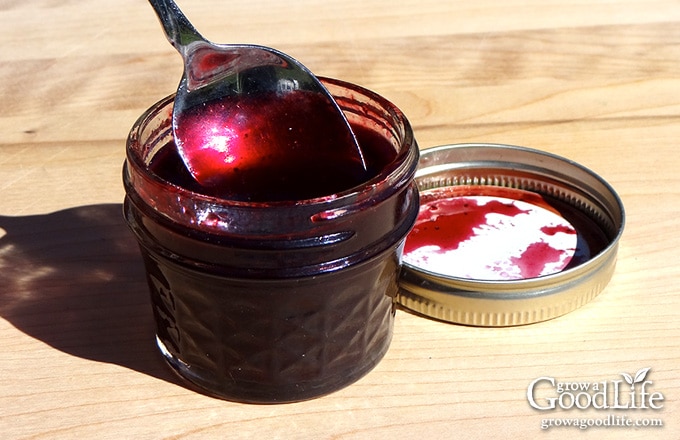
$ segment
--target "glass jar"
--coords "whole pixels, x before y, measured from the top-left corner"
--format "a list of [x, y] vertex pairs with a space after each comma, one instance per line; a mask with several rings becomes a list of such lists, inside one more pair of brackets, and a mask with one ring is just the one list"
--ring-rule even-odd
[[126, 193], [124, 208], [126, 219], [139, 243], [147, 274], [159, 348], [175, 371], [208, 394], [235, 401], [267, 403], [298, 401], [324, 395], [352, 383], [370, 371], [386, 353], [392, 336], [403, 242], [418, 214], [418, 192], [413, 180], [419, 152], [409, 122], [394, 105], [368, 90], [338, 80], [322, 79], [353, 126], [380, 138], [394, 150], [393, 158], [373, 178], [344, 192], [307, 200], [269, 203], [227, 200], [203, 195], [161, 177], [150, 164], [172, 145], [171, 117], [173, 97], [167, 97], [147, 110], [133, 126], [128, 139], [123, 176]]

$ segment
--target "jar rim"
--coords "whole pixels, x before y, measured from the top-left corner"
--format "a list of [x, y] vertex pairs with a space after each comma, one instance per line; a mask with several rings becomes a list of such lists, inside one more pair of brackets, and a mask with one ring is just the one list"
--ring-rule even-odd
[[318, 77], [324, 85], [342, 89], [349, 89], [383, 105], [390, 114], [402, 128], [400, 144], [407, 146], [398, 150], [396, 155], [380, 172], [370, 179], [360, 184], [336, 193], [317, 197], [297, 200], [265, 201], [252, 201], [223, 198], [191, 190], [176, 184], [162, 177], [150, 170], [142, 157], [130, 146], [139, 143], [140, 133], [147, 123], [161, 111], [167, 108], [171, 109], [175, 94], [171, 94], [161, 99], [148, 108], [134, 123], [127, 139], [126, 155], [128, 160], [137, 170], [145, 170], [141, 174], [154, 185], [168, 186], [178, 193], [206, 203], [257, 208], [287, 207], [305, 205], [309, 206], [340, 203], [344, 203], [349, 199], [355, 198], [360, 199], [371, 196], [375, 193], [377, 187], [393, 184], [395, 179], [390, 178], [407, 172], [411, 162], [417, 162], [417, 156], [407, 160], [405, 156], [414, 155], [413, 149], [408, 147], [416, 142], [409, 122], [401, 110], [388, 100], [374, 92], [355, 84], [331, 78]]
[[[173, 94], [163, 98], [144, 112], [133, 125], [127, 140], [126, 153], [127, 160], [123, 172], [123, 180], [127, 195], [138, 205], [147, 205], [156, 218], [162, 218], [173, 224], [213, 235], [244, 235], [251, 238], [268, 237], [267, 225], [278, 221], [281, 216], [287, 218], [289, 234], [295, 235], [315, 224], [319, 226], [323, 223], [325, 228], [359, 211], [373, 206], [404, 190], [411, 183], [418, 163], [419, 151], [409, 122], [396, 106], [381, 96], [359, 86], [339, 80], [320, 78], [327, 86], [348, 116], [359, 123], [369, 124], [366, 128], [374, 131], [388, 140], [395, 149], [396, 155], [376, 176], [342, 192], [316, 198], [287, 201], [247, 201], [221, 198], [196, 192], [171, 182], [152, 171], [148, 165], [153, 155], [166, 146], [171, 133], [171, 117]], [[247, 221], [256, 214], [259, 222]]]

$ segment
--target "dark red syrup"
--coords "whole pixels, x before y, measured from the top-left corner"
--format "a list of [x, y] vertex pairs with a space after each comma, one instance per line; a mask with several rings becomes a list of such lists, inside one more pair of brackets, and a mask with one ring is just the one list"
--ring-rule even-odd
[[[439, 188], [421, 193], [421, 209], [415, 225], [405, 243], [404, 260], [421, 268], [446, 275], [477, 279], [502, 280], [534, 278], [568, 269], [583, 263], [604, 249], [608, 242], [606, 235], [598, 225], [581, 211], [560, 201], [534, 193], [509, 188], [460, 186]], [[476, 264], [484, 267], [469, 267]]]
[[[241, 95], [238, 99], [227, 98], [211, 101], [191, 109], [179, 116], [175, 130], [177, 137], [183, 140], [181, 152], [191, 173], [201, 185], [201, 192], [227, 199], [255, 201], [275, 201], [308, 199], [336, 193], [354, 187], [376, 175], [394, 155], [394, 149], [374, 135], [365, 151], [368, 170], [364, 169], [358, 153], [352, 144], [352, 134], [342, 119], [329, 117], [336, 109], [328, 102], [316, 94], [300, 90], [281, 93], [260, 93]], [[370, 133], [363, 133], [363, 144], [367, 143]]]
[[[254, 167], [241, 178], [236, 177], [237, 172], [229, 179], [224, 179], [219, 186], [204, 186], [195, 180], [180, 157], [174, 142], [169, 143], [157, 153], [149, 167], [155, 174], [176, 185], [194, 192], [226, 199], [257, 202], [294, 201], [330, 195], [350, 189], [377, 176], [397, 156], [394, 147], [383, 137], [372, 130], [359, 126], [353, 126], [352, 129], [362, 149], [367, 169], [360, 177], [353, 172], [357, 168], [344, 162], [334, 162], [331, 168], [315, 166], [311, 160], [304, 164], [291, 160], [284, 162], [278, 166], [289, 165], [294, 172], [278, 173], [269, 166]], [[329, 159], [316, 157], [321, 162]]]
[[468, 240], [475, 235], [475, 228], [486, 223], [486, 215], [490, 213], [499, 213], [509, 216], [514, 216], [524, 212], [513, 205], [494, 200], [481, 207], [473, 199], [466, 197], [454, 197], [432, 201], [421, 200], [422, 209], [415, 226], [407, 241], [405, 250], [407, 254], [420, 247], [434, 243], [444, 250], [456, 250], [460, 244]]

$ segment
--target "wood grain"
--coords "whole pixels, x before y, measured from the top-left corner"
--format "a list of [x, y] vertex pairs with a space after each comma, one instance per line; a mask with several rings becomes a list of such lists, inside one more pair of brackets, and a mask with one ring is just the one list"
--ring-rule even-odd
[[[597, 438], [680, 439], [680, 310], [679, 157], [676, 144], [680, 136], [680, 4], [676, 0], [584, 1], [472, 1], [302, 0], [294, 3], [265, 0], [182, 0], [179, 4], [207, 37], [219, 42], [250, 42], [274, 46], [295, 56], [319, 75], [341, 78], [374, 90], [397, 104], [410, 119], [421, 147], [464, 142], [498, 142], [539, 148], [571, 158], [595, 170], [615, 187], [626, 205], [627, 221], [615, 276], [600, 297], [569, 315], [537, 325], [497, 329], [454, 326], [398, 312], [393, 344], [381, 365], [357, 383], [327, 397], [296, 404], [267, 406], [243, 405], [213, 399], [190, 391], [169, 372], [154, 348], [151, 316], [137, 246], [120, 216], [123, 191], [120, 177], [127, 131], [144, 109], [174, 90], [182, 70], [179, 58], [168, 45], [148, 3], [131, 0], [7, 0], [0, 3], [0, 94], [0, 347], [0, 435], [3, 439], [116, 438], [155, 439], [241, 438], [300, 439]], [[662, 418], [663, 428], [540, 429], [542, 418], [602, 417], [606, 411], [534, 411], [525, 395], [530, 381], [545, 375], [569, 382], [612, 381], [650, 366], [649, 380], [665, 397], [662, 411], [620, 411], [632, 418]]]

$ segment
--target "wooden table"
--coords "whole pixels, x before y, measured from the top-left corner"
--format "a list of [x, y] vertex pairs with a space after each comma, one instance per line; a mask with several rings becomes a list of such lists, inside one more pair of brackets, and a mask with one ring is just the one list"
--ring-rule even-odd
[[[181, 73], [180, 58], [167, 43], [148, 3], [138, 0], [0, 1], [0, 94], [0, 347], [0, 437], [4, 439], [105, 438], [381, 439], [512, 438], [680, 438], [680, 287], [680, 188], [678, 142], [680, 135], [680, 3], [676, 0], [582, 1], [303, 0], [295, 2], [267, 0], [183, 0], [180, 5], [204, 35], [216, 41], [257, 43], [273, 46], [298, 58], [316, 73], [361, 84], [395, 102], [411, 120], [421, 148], [450, 143], [497, 142], [538, 148], [571, 158], [598, 172], [617, 189], [628, 211], [615, 277], [600, 296], [571, 314], [544, 323], [512, 328], [476, 328], [445, 324], [398, 311], [393, 345], [382, 363], [359, 382], [329, 396], [297, 404], [263, 406], [229, 403], [188, 391], [165, 366], [154, 345], [150, 307], [137, 248], [121, 217], [121, 169], [127, 132], [140, 112], [174, 90]], [[662, 394], [661, 409], [532, 409], [526, 392], [533, 380], [550, 376], [559, 382], [612, 384], [647, 367], [647, 390]], [[612, 415], [637, 422], [663, 421], [664, 427], [540, 428], [544, 420], [583, 419], [594, 422]], [[543, 380], [537, 389], [542, 399], [557, 393]]]

